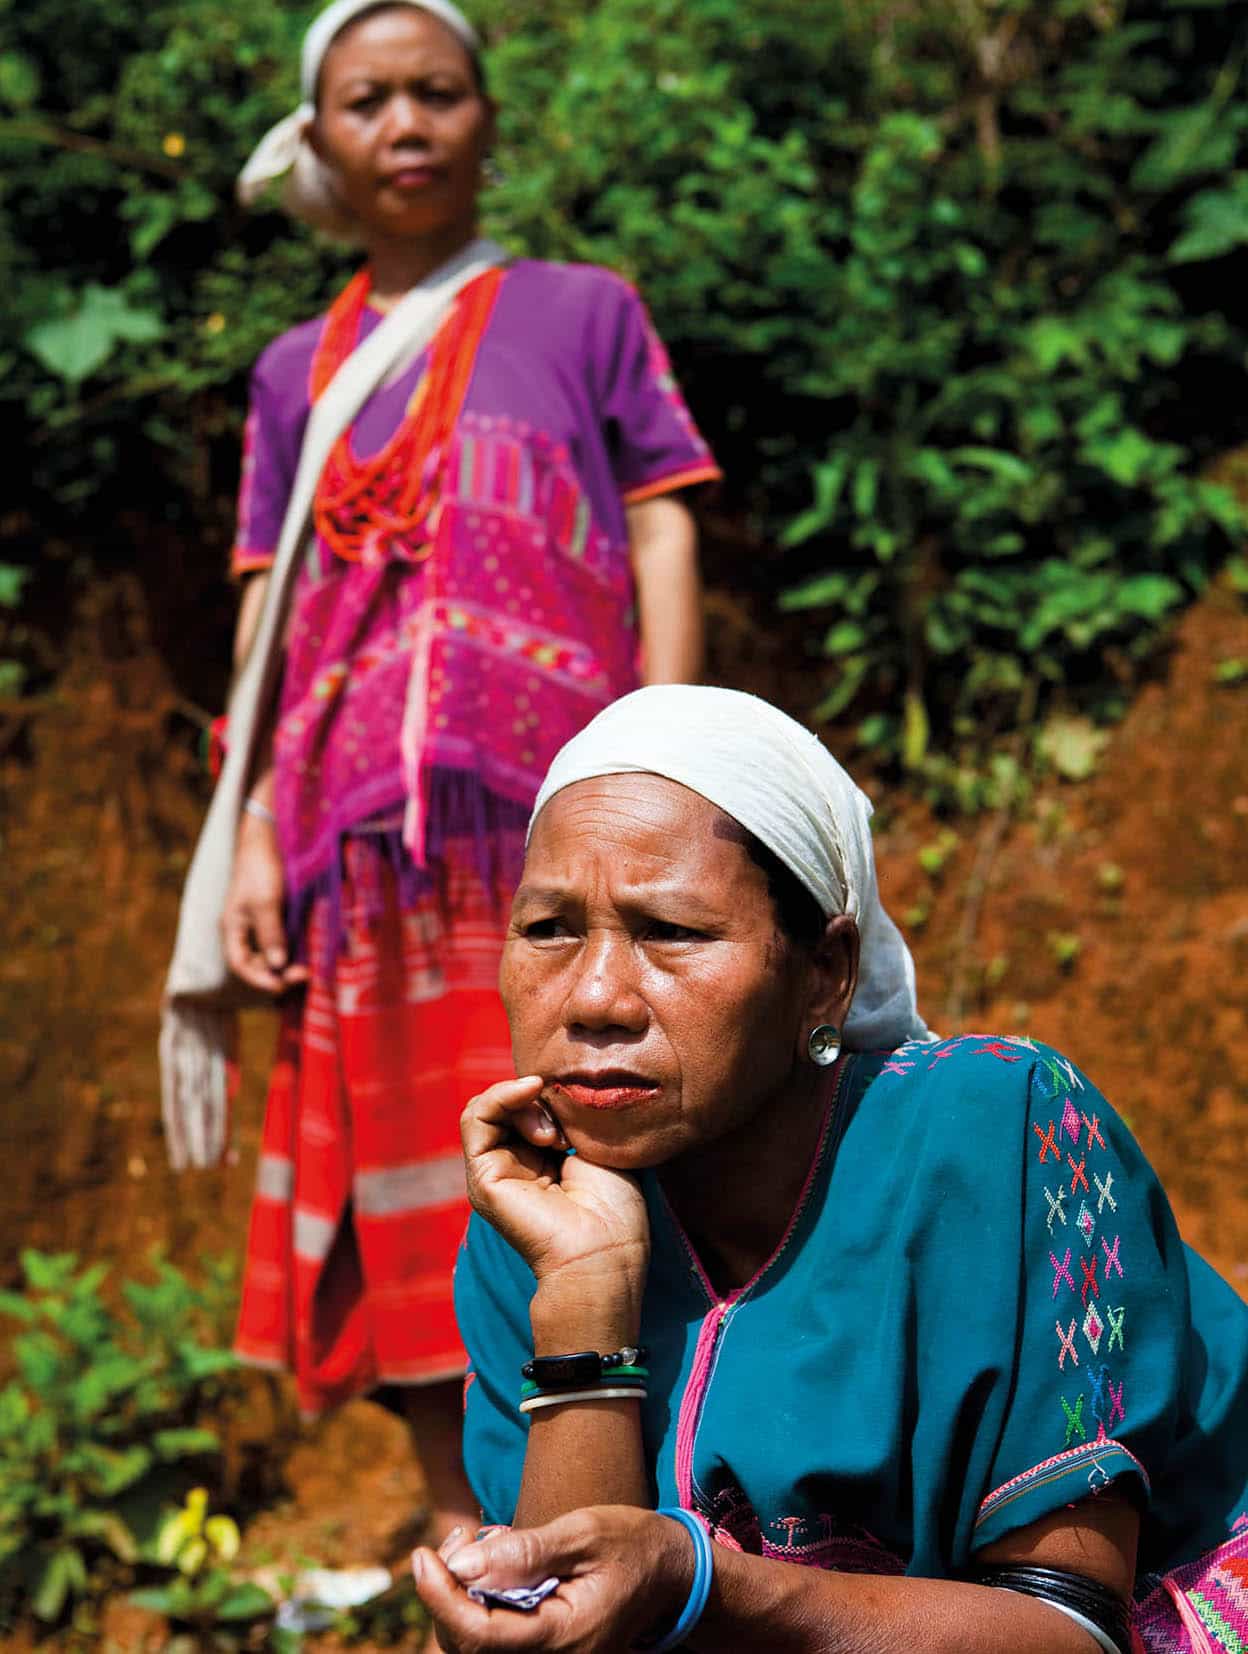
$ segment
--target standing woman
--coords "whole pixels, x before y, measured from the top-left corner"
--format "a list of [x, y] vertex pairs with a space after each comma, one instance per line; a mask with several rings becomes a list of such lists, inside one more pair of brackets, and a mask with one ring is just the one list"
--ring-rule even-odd
[[[520, 260], [488, 269], [463, 288], [427, 349], [378, 388], [334, 447], [317, 486], [314, 540], [290, 602], [279, 703], [241, 815], [222, 931], [231, 972], [282, 1002], [281, 1028], [264, 1129], [236, 1348], [251, 1363], [294, 1370], [301, 1407], [311, 1416], [362, 1392], [396, 1385], [429, 1481], [437, 1535], [476, 1510], [459, 1463], [459, 1381], [466, 1365], [451, 1302], [451, 1268], [467, 1215], [456, 1122], [464, 1101], [509, 1064], [508, 1031], [495, 986], [510, 879], [519, 863], [528, 811], [550, 758], [598, 709], [636, 684], [696, 678], [702, 647], [695, 530], [679, 491], [717, 476], [636, 292], [605, 269]], [[261, 143], [239, 182], [245, 200], [284, 173], [287, 207], [363, 248], [366, 262], [324, 315], [281, 336], [261, 355], [253, 381], [233, 568], [244, 583], [235, 654], [247, 658], [311, 406], [386, 311], [474, 241], [481, 173], [495, 130], [473, 29], [448, 0], [338, 0], [311, 26], [302, 57], [304, 107]]]

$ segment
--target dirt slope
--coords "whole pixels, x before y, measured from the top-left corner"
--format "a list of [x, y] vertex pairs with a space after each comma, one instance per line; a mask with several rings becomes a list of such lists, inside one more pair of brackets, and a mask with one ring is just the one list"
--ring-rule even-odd
[[[1171, 1193], [1185, 1235], [1248, 1295], [1248, 1185], [1242, 1145], [1248, 1114], [1248, 884], [1248, 688], [1218, 688], [1210, 674], [1217, 660], [1248, 656], [1248, 618], [1230, 594], [1215, 593], [1185, 618], [1164, 671], [1111, 737], [1098, 773], [1080, 787], [1045, 782], [1016, 817], [965, 823], [935, 879], [918, 858], [946, 827], [915, 802], [881, 797], [880, 865], [883, 890], [894, 913], [926, 909], [926, 924], [914, 937], [923, 1003], [934, 1026], [1031, 1033], [1068, 1051], [1128, 1115]], [[1, 957], [0, 1082], [7, 1175], [0, 1179], [0, 1279], [14, 1279], [18, 1246], [69, 1248], [129, 1265], [157, 1241], [181, 1260], [241, 1246], [259, 1131], [263, 1072], [272, 1032], [263, 1016], [245, 1028], [246, 1078], [230, 1166], [175, 1178], [164, 1165], [155, 1061], [155, 1013], [192, 836], [205, 800], [186, 711], [145, 633], [142, 611], [123, 589], [97, 597], [57, 692], [37, 706], [0, 705], [1, 894], [8, 923]], [[287, 1468], [294, 1501], [269, 1523], [295, 1548], [328, 1562], [361, 1561], [390, 1549], [420, 1493], [398, 1424], [362, 1403]], [[774, 665], [774, 692], [800, 712], [801, 672], [764, 654], [748, 662], [754, 688]], [[712, 612], [721, 662], [733, 642]]]

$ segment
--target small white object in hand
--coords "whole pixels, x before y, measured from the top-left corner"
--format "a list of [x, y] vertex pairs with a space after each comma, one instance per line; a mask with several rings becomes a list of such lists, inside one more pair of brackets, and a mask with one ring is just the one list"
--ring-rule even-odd
[[560, 1579], [551, 1577], [534, 1587], [515, 1587], [499, 1590], [476, 1586], [469, 1587], [467, 1593], [470, 1599], [484, 1606], [506, 1608], [527, 1612], [535, 1611], [559, 1586]]

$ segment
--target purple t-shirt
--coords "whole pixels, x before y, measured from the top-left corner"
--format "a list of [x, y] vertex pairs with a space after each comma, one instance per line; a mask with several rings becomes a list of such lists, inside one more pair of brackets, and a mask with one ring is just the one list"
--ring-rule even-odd
[[[297, 905], [334, 870], [341, 835], [406, 805], [416, 810], [419, 843], [435, 852], [450, 796], [475, 819], [491, 819], [492, 801], [527, 807], [557, 749], [607, 703], [635, 686], [637, 641], [625, 506], [719, 475], [679, 393], [664, 349], [634, 288], [605, 269], [521, 261], [507, 268], [479, 348], [445, 464], [436, 523], [420, 548], [428, 560], [344, 561], [319, 539], [299, 574], [288, 625], [280, 713], [274, 742], [279, 830], [290, 892]], [[309, 373], [325, 322], [322, 317], [287, 332], [263, 353], [254, 376], [233, 566], [240, 572], [267, 566], [276, 547], [309, 411]], [[351, 441], [357, 459], [377, 454], [396, 431], [425, 365], [419, 359], [404, 376], [373, 394], [353, 423]], [[378, 325], [377, 313], [365, 311], [361, 338]]]
[[[465, 400], [465, 414], [511, 420], [522, 434], [540, 433], [566, 445], [598, 520], [624, 538], [621, 504], [719, 478], [720, 473], [680, 394], [664, 347], [635, 288], [603, 267], [520, 260], [508, 267]], [[310, 410], [309, 371], [326, 322], [323, 314], [280, 335], [259, 357], [252, 378], [231, 570], [238, 575], [269, 566], [275, 553]], [[369, 398], [352, 426], [352, 448], [360, 459], [373, 455], [391, 439], [426, 363], [423, 353], [407, 373]], [[381, 322], [381, 312], [366, 308], [360, 341]]]

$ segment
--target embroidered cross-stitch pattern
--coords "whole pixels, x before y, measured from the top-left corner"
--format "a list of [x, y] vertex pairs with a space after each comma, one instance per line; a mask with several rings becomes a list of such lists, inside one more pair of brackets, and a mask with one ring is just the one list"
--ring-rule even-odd
[[1032, 1122], [1032, 1128], [1040, 1139], [1041, 1145], [1039, 1156], [1041, 1163], [1045, 1162], [1050, 1151], [1060, 1164], [1062, 1157], [1056, 1138], [1055, 1123], [1050, 1119], [1046, 1133], [1037, 1123]]
[[1053, 1290], [1053, 1298], [1057, 1297], [1060, 1281], [1064, 1279], [1071, 1291], [1075, 1291], [1075, 1284], [1069, 1268], [1072, 1255], [1071, 1249], [1067, 1247], [1064, 1259], [1059, 1263], [1053, 1251], [1048, 1254], [1054, 1269]]
[[1064, 1209], [1064, 1202], [1067, 1194], [1063, 1186], [1059, 1186], [1056, 1195], [1045, 1186], [1044, 1192], [1048, 1205], [1047, 1227], [1051, 1235], [1053, 1231], [1053, 1225], [1056, 1217], [1064, 1226], [1067, 1220]]
[[1077, 1437], [1081, 1441], [1086, 1440], [1087, 1433], [1083, 1421], [1084, 1395], [1081, 1391], [1076, 1398], [1073, 1408], [1064, 1396], [1060, 1398], [1066, 1422], [1064, 1446], [1068, 1446]]
[[1093, 1174], [1093, 1180], [1098, 1192], [1097, 1210], [1099, 1216], [1103, 1211], [1104, 1207], [1107, 1203], [1112, 1213], [1117, 1211], [1117, 1203], [1110, 1192], [1114, 1181], [1112, 1172], [1107, 1172], [1104, 1182], [1098, 1175]]
[[1104, 1334], [1104, 1323], [1097, 1312], [1095, 1305], [1089, 1305], [1084, 1318], [1082, 1329], [1094, 1355], [1098, 1353], [1101, 1340]]
[[1064, 1105], [1062, 1121], [1063, 1130], [1075, 1145], [1079, 1146], [1082, 1130], [1082, 1121], [1079, 1111], [1075, 1109], [1071, 1101], [1067, 1098]]
[[1079, 1259], [1083, 1277], [1083, 1282], [1081, 1290], [1081, 1300], [1086, 1307], [1090, 1291], [1094, 1297], [1099, 1297], [1099, 1287], [1096, 1276], [1098, 1260], [1094, 1256], [1089, 1260]]
[[1077, 1324], [1076, 1318], [1071, 1317], [1068, 1329], [1064, 1332], [1060, 1322], [1056, 1323], [1056, 1329], [1060, 1343], [1058, 1359], [1059, 1370], [1064, 1370], [1065, 1360], [1068, 1354], [1075, 1366], [1079, 1366], [1079, 1359], [1075, 1344], [1075, 1336]]

